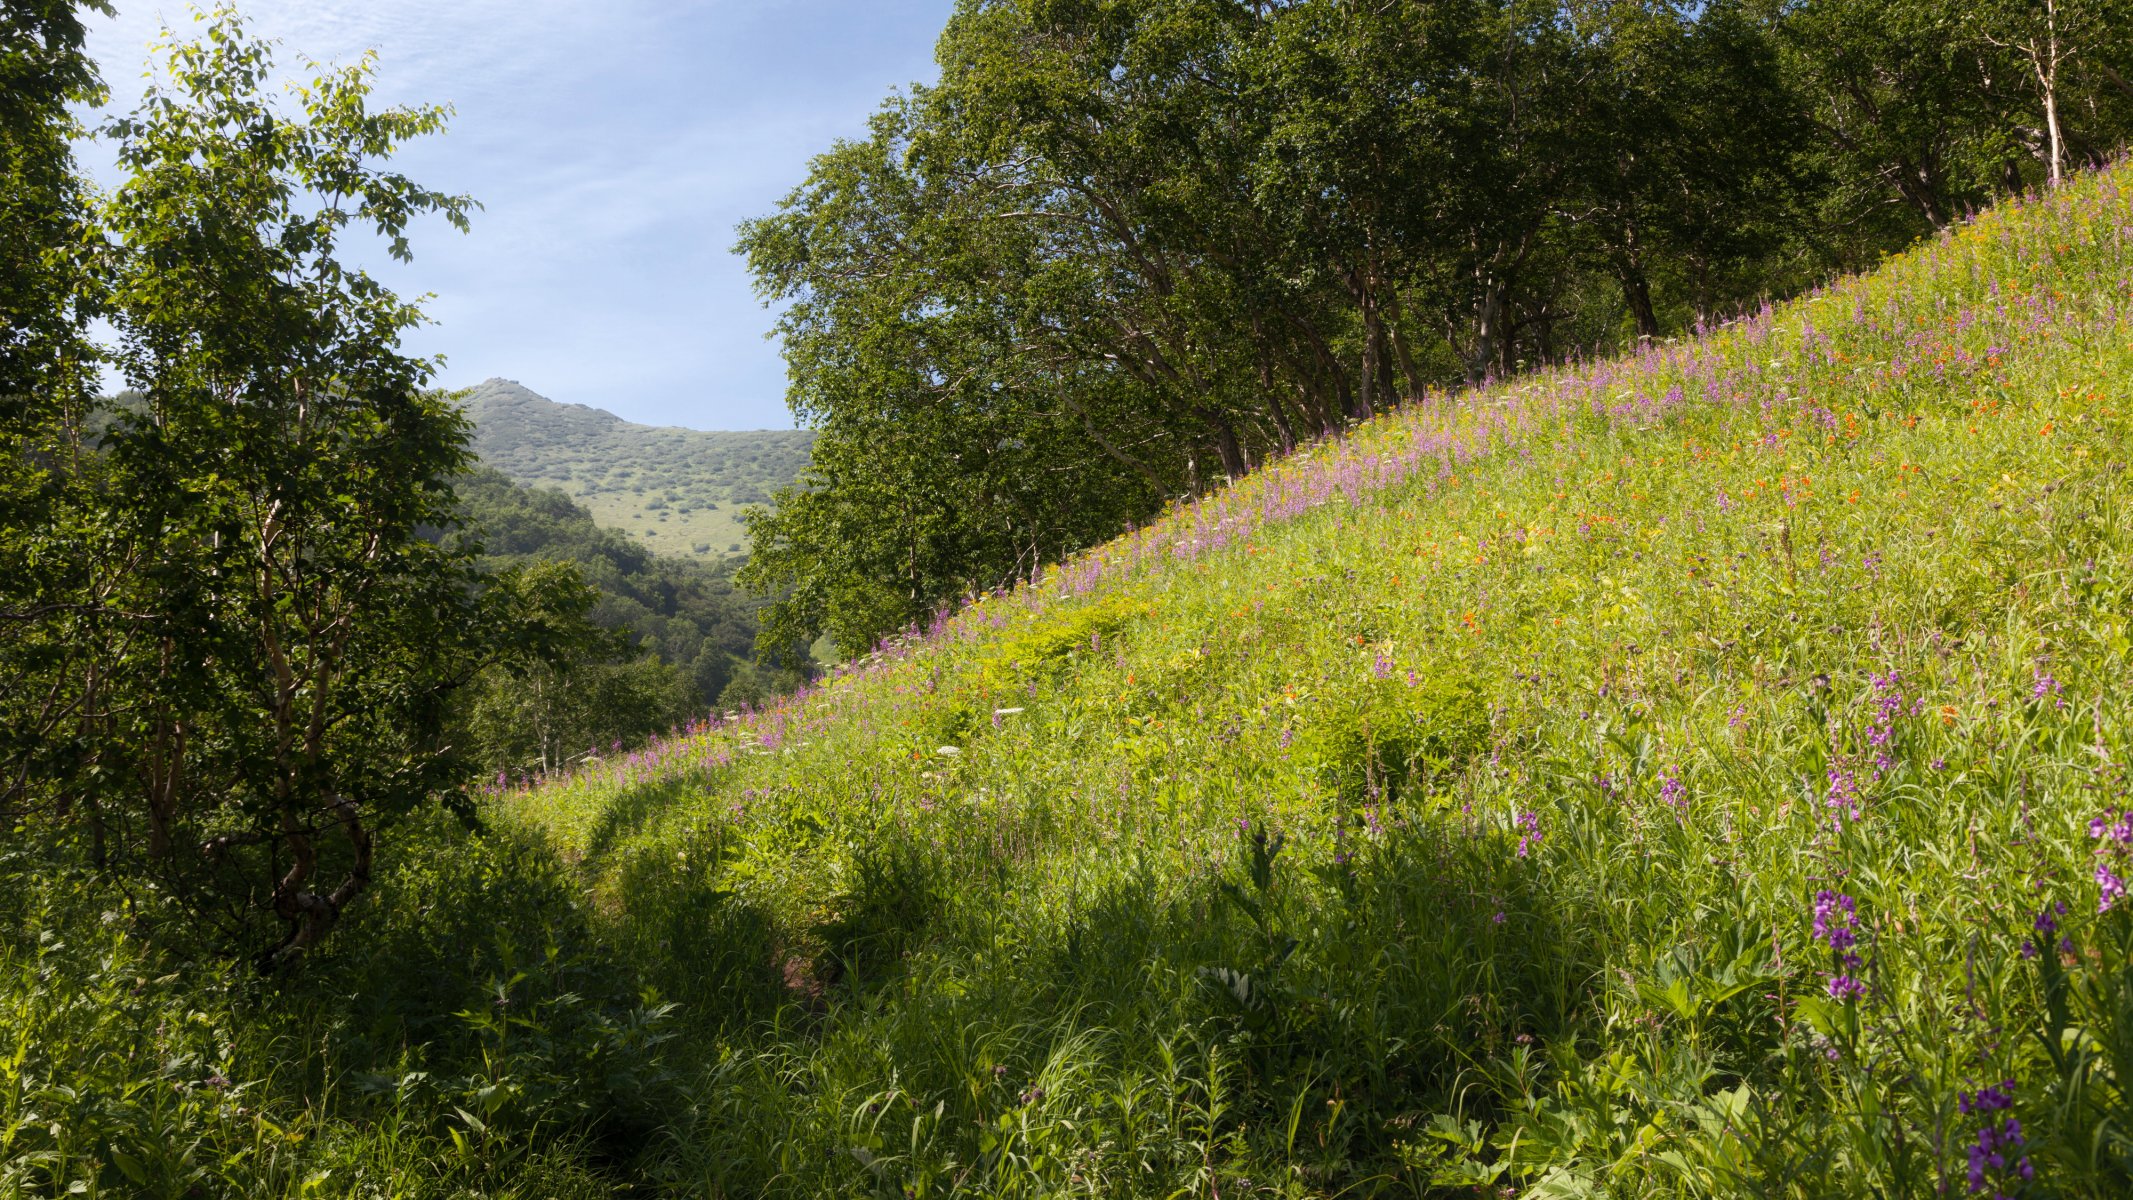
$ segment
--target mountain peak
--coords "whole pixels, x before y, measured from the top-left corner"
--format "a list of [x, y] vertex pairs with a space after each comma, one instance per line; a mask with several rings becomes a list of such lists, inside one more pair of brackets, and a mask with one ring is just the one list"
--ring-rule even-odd
[[536, 392], [515, 380], [493, 377], [470, 389], [465, 400], [465, 409], [480, 427], [489, 425], [506, 410], [524, 410], [528, 413], [538, 413], [541, 427], [557, 434], [567, 432], [586, 433], [588, 423], [595, 426], [630, 424], [616, 414], [586, 405], [555, 401]]

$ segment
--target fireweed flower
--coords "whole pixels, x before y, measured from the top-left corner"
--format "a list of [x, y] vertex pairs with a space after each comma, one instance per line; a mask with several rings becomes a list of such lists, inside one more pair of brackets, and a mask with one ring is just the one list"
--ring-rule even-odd
[[2095, 869], [2095, 877], [2099, 887], [2098, 913], [2108, 912], [2127, 892], [2127, 884], [2122, 877], [2113, 872], [2108, 862], [2099, 862]]
[[1827, 771], [1828, 783], [1825, 803], [1829, 810], [1832, 829], [1841, 831], [1846, 821], [1855, 821], [1860, 817], [1861, 799], [1852, 773], [1840, 765], [1832, 765]]
[[2010, 1114], [2003, 1118], [1997, 1115], [2012, 1109], [2014, 1081], [2009, 1079], [1974, 1092], [1958, 1092], [1960, 1114], [1981, 1119], [1981, 1125], [1968, 1152], [1967, 1184], [1970, 1194], [1991, 1193], [1995, 1200], [2010, 1200], [2010, 1187], [2017, 1188], [2033, 1179], [2034, 1170], [2024, 1151], [2025, 1139], [2020, 1121]]
[[1815, 939], [1826, 944], [1831, 952], [1834, 969], [1828, 977], [1827, 990], [1831, 997], [1840, 1001], [1855, 1000], [1865, 993], [1865, 985], [1853, 974], [1863, 965], [1860, 956], [1854, 952], [1857, 942], [1856, 906], [1854, 899], [1847, 894], [1824, 889], [1816, 894], [1813, 911], [1813, 931]]
[[1527, 858], [1531, 850], [1545, 839], [1540, 827], [1540, 819], [1538, 813], [1530, 811], [1524, 811], [1517, 814], [1514, 825], [1521, 832], [1516, 852], [1518, 858]]
[[1688, 806], [1685, 786], [1674, 767], [1669, 766], [1662, 769], [1662, 780], [1660, 788], [1660, 796], [1663, 802], [1685, 816]]
[[1905, 714], [1906, 697], [1903, 691], [1899, 673], [1892, 668], [1886, 675], [1872, 675], [1871, 682], [1874, 692], [1874, 709], [1866, 740], [1875, 753], [1875, 772], [1877, 779], [1895, 766], [1891, 751], [1897, 719]]
[[2099, 842], [2094, 876], [2099, 888], [2098, 913], [2108, 912], [2127, 894], [2128, 885], [2123, 873], [2129, 852], [2133, 852], [2133, 810], [2122, 810], [2094, 818], [2089, 824], [2089, 835]]

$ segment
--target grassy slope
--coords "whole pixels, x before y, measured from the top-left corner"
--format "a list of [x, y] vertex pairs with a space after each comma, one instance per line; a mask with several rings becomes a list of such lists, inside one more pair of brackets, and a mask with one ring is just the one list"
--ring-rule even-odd
[[599, 410], [553, 402], [507, 380], [489, 380], [471, 390], [466, 407], [477, 423], [475, 449], [485, 463], [528, 485], [560, 488], [589, 510], [600, 525], [623, 531], [659, 553], [715, 559], [738, 554], [747, 540], [738, 515], [748, 504], [765, 503], [776, 489], [792, 483], [805, 463], [813, 434], [803, 431], [710, 431], [636, 425]]
[[[2122, 471], [2133, 389], [2133, 170], [1985, 217], [1860, 281], [1639, 359], [1537, 376], [1377, 423], [956, 617], [778, 711], [674, 741], [575, 778], [491, 797], [492, 832], [395, 829], [374, 891], [305, 973], [270, 988], [183, 954], [187, 926], [148, 888], [116, 889], [0, 843], [0, 1195], [496, 1197], [843, 1195], [1474, 1195], [1476, 1183], [1538, 1195], [1969, 1195], [1968, 1153], [1984, 1120], [1962, 1094], [2007, 1079], [2025, 1143], [1981, 1183], [2011, 1195], [2025, 1153], [2040, 1195], [2126, 1196], [2133, 1044], [2133, 905], [2098, 913], [2103, 884], [2133, 871], [2107, 815], [2123, 806], [2131, 486]], [[1856, 926], [1858, 967], [1836, 962], [1830, 922]]]
[[[2121, 802], [2126, 716], [2128, 330], [2133, 173], [2120, 170], [2000, 211], [1816, 297], [1626, 361], [1546, 373], [1386, 419], [964, 613], [785, 709], [499, 804], [574, 856], [688, 1012], [706, 1063], [667, 1172], [712, 1194], [906, 1192], [1237, 1194], [1553, 1181], [1543, 1194], [1919, 1194], [1967, 1185], [1965, 1091], [2010, 1077], [2036, 1169], [2074, 1195], [2125, 1194], [2129, 1125], [2121, 1072], [2133, 1069], [2124, 912], [2101, 915], [2089, 821]], [[1825, 889], [1851, 898], [1859, 945], [1817, 940], [1815, 898]], [[2071, 952], [2022, 957], [2038, 908], [2061, 901]], [[760, 955], [797, 997], [768, 1025], [762, 1004]], [[1286, 835], [1269, 865], [1241, 829]], [[1863, 996], [1832, 995], [1831, 975], [1861, 979]]]

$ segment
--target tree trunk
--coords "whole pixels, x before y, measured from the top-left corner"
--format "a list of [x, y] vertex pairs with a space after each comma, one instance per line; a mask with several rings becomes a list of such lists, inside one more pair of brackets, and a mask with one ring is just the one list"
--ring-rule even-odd
[[1418, 404], [1426, 395], [1427, 385], [1416, 364], [1406, 340], [1401, 331], [1402, 322], [1397, 287], [1389, 287], [1385, 294], [1385, 324], [1392, 352], [1406, 381], [1406, 401]]
[[1349, 274], [1348, 281], [1363, 322], [1363, 343], [1361, 348], [1359, 381], [1354, 404], [1349, 415], [1356, 420], [1366, 420], [1373, 416], [1382, 365], [1380, 353], [1380, 316], [1376, 294], [1374, 270], [1367, 263]]
[[1259, 356], [1258, 370], [1259, 384], [1277, 433], [1281, 450], [1285, 454], [1293, 452], [1296, 444], [1295, 431], [1275, 380], [1272, 369], [1264, 353]]
[[2062, 57], [2057, 24], [2057, 0], [2045, 0], [2046, 40], [2042, 52], [2034, 62], [2044, 105], [2049, 143], [2051, 183], [2055, 189], [2062, 184], [2065, 154], [2056, 93], [2056, 84]]
[[334, 797], [330, 807], [340, 828], [349, 841], [353, 857], [348, 873], [332, 891], [324, 894], [306, 888], [317, 867], [317, 853], [309, 834], [288, 810], [283, 813], [283, 840], [292, 853], [292, 865], [277, 885], [273, 899], [274, 912], [291, 926], [283, 941], [258, 959], [260, 970], [270, 971], [307, 950], [331, 928], [347, 905], [365, 890], [371, 882], [374, 840], [361, 821], [356, 802], [348, 797]]
[[1246, 471], [1245, 461], [1239, 440], [1231, 423], [1219, 410], [1203, 408], [1199, 412], [1213, 434], [1216, 448], [1226, 474], [1232, 480], [1241, 477]]
[[1469, 357], [1468, 372], [1470, 385], [1481, 386], [1490, 376], [1500, 351], [1498, 345], [1508, 297], [1508, 287], [1499, 275], [1492, 271], [1484, 280], [1482, 300], [1476, 315], [1475, 338]]
[[1476, 314], [1475, 335], [1469, 358], [1468, 370], [1470, 383], [1478, 386], [1494, 374], [1507, 350], [1509, 296], [1512, 278], [1530, 250], [1536, 231], [1529, 229], [1516, 247], [1500, 242], [1488, 260], [1480, 266], [1482, 297]]
[[1651, 297], [1648, 279], [1640, 267], [1626, 258], [1619, 268], [1624, 297], [1635, 319], [1640, 340], [1650, 341], [1660, 336], [1660, 328]]

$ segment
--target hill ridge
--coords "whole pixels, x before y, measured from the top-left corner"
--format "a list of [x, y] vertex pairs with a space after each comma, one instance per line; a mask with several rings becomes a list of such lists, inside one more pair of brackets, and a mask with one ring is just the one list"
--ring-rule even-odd
[[750, 504], [767, 504], [777, 490], [793, 483], [804, 465], [814, 434], [797, 430], [699, 430], [681, 426], [646, 426], [593, 406], [555, 401], [514, 380], [495, 376], [467, 390], [462, 405], [475, 424], [473, 447], [482, 461], [523, 485], [557, 488], [588, 509], [601, 525], [619, 530], [659, 553], [715, 560], [741, 554], [745, 539], [738, 512]]

